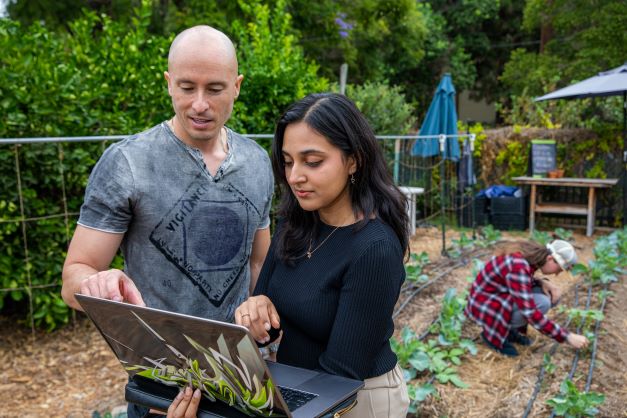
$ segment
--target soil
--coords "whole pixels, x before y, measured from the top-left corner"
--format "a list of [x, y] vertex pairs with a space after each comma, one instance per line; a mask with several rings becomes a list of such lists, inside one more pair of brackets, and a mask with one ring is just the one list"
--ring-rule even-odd
[[[34, 335], [14, 317], [0, 317], [0, 417], [92, 417], [96, 411], [101, 414], [124, 409], [124, 389], [126, 375], [101, 336], [81, 313], [73, 324], [52, 333], [37, 330]], [[463, 381], [471, 386], [467, 389], [459, 389], [451, 385], [436, 384], [438, 396], [430, 398], [421, 405], [419, 417], [485, 417], [505, 418], [521, 416], [531, 396], [544, 355], [555, 343], [531, 329], [530, 335], [534, 340], [532, 346], [520, 349], [521, 355], [513, 359], [500, 356], [477, 341], [478, 355], [465, 357], [458, 371]], [[604, 393], [607, 399], [600, 409], [600, 417], [627, 417], [627, 360], [624, 355], [627, 336], [627, 312], [622, 305], [627, 298], [624, 278], [610, 287], [613, 293], [605, 307], [605, 319], [602, 323], [591, 390]], [[411, 300], [395, 320], [397, 332], [406, 324], [419, 333], [425, 330], [437, 314], [443, 296], [448, 288], [455, 287], [460, 291], [468, 286], [467, 278], [470, 274], [470, 262], [444, 277]], [[545, 378], [542, 388], [529, 417], [548, 417], [551, 411], [544, 402], [558, 393], [560, 384], [570, 369], [575, 350], [561, 344], [552, 358], [557, 370]], [[412, 243], [412, 253], [426, 251], [433, 262], [441, 262], [441, 236], [439, 230], [420, 228]], [[563, 274], [553, 280], [565, 290], [561, 304], [572, 306], [576, 279]], [[575, 233], [574, 239], [581, 261], [586, 262], [592, 258], [593, 239]], [[589, 354], [583, 355], [573, 379], [583, 387], [589, 368]], [[469, 338], [477, 338], [480, 328], [467, 322], [463, 331]], [[510, 240], [525, 239], [525, 233], [505, 233], [503, 237]], [[579, 287], [580, 308], [585, 303], [586, 287]], [[551, 316], [560, 323], [566, 322], [564, 316], [552, 311]], [[447, 243], [459, 233], [450, 230], [447, 234]], [[593, 296], [590, 308], [598, 308], [597, 296]]]

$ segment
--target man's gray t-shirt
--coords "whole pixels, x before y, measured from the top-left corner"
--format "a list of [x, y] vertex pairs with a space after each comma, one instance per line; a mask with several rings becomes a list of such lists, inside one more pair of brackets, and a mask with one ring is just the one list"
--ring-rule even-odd
[[85, 227], [107, 232], [125, 234], [121, 247], [125, 261], [125, 272], [136, 284], [147, 306], [225, 321], [233, 321], [234, 311], [247, 297], [250, 283], [249, 259], [255, 231], [269, 227], [269, 214], [274, 186], [269, 158], [266, 151], [256, 143], [228, 129], [228, 155], [213, 177], [206, 168], [200, 151], [185, 144], [177, 138], [165, 122], [146, 131], [109, 146], [91, 173], [78, 223]]

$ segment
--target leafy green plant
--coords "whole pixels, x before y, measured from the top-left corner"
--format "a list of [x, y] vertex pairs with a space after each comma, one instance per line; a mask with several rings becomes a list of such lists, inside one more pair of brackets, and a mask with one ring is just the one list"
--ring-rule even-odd
[[597, 296], [599, 300], [599, 302], [602, 302], [604, 299], [612, 297], [615, 293], [615, 292], [608, 290], [602, 290], [598, 292]]
[[550, 233], [538, 230], [539, 229], [534, 229], [530, 237], [531, 239], [532, 240], [542, 245], [546, 245], [552, 241], [552, 237]]
[[429, 383], [420, 385], [416, 384], [408, 385], [408, 394], [410, 399], [410, 403], [408, 411], [410, 413], [417, 413], [419, 409], [419, 404], [423, 402], [429, 396], [437, 394], [435, 387], [432, 384]]
[[393, 338], [390, 339], [391, 348], [397, 356], [399, 365], [403, 370], [403, 372], [406, 382], [416, 377], [416, 370], [410, 367], [410, 360], [414, 354], [423, 343], [418, 339], [414, 331], [406, 325], [401, 331], [400, 340]]
[[450, 345], [459, 342], [461, 335], [463, 324], [465, 320], [464, 309], [466, 305], [466, 292], [462, 293], [461, 295], [457, 296], [455, 288], [449, 288], [446, 293], [442, 301], [441, 307], [438, 318], [431, 327], [430, 332], [439, 333], [439, 340], [441, 345]]
[[347, 85], [346, 92], [347, 97], [353, 100], [362, 113], [364, 113], [375, 133], [380, 135], [389, 134], [408, 134], [415, 124], [414, 109], [412, 105], [406, 101], [405, 97], [400, 87], [391, 85], [385, 81], [380, 82], [367, 82], [362, 85]]
[[563, 240], [567, 241], [571, 241], [573, 238], [573, 231], [562, 228], [556, 228], [553, 235], [557, 238]]
[[555, 372], [556, 366], [552, 361], [551, 355], [549, 353], [545, 353], [543, 357], [543, 365], [547, 373], [552, 374]]
[[484, 248], [495, 244], [502, 239], [502, 233], [491, 225], [487, 225], [481, 229], [481, 234], [482, 239], [478, 241], [479, 245]]
[[419, 254], [413, 253], [410, 256], [410, 261], [415, 264], [421, 267], [424, 267], [429, 264], [430, 260], [428, 254], [424, 251]]
[[410, 282], [425, 282], [429, 279], [428, 275], [423, 273], [423, 269], [429, 262], [429, 258], [425, 251], [419, 254], [412, 253], [410, 256], [410, 260], [409, 263], [405, 265], [406, 279]]
[[419, 373], [427, 370], [433, 373], [435, 377], [439, 382], [444, 384], [449, 382], [461, 388], [469, 387], [458, 377], [455, 365], [461, 365], [461, 357], [465, 351], [464, 349], [455, 347], [450, 349], [445, 348], [438, 344], [438, 340], [431, 339], [425, 344], [421, 344], [418, 351], [413, 354], [409, 362]]
[[233, 20], [231, 31], [236, 41], [240, 73], [245, 75], [244, 83], [234, 107], [233, 115], [229, 123], [235, 130], [246, 133], [273, 133], [275, 122], [288, 105], [312, 92], [323, 92], [328, 90], [328, 80], [317, 76], [318, 65], [306, 59], [291, 26], [292, 18], [286, 10], [287, 0], [280, 0], [271, 5], [261, 1], [247, 1], [239, 0], [238, 4], [244, 13], [243, 19]]
[[549, 406], [553, 407], [553, 410], [557, 416], [563, 416], [567, 418], [589, 417], [597, 415], [599, 411], [597, 407], [605, 402], [605, 395], [593, 392], [585, 393], [579, 391], [574, 383], [570, 380], [565, 380], [560, 387], [560, 394], [546, 402]]
[[475, 242], [472, 238], [468, 236], [462, 231], [458, 239], [452, 239], [452, 247], [448, 251], [449, 255], [454, 258], [460, 257], [464, 251], [472, 250], [475, 246]]
[[583, 327], [584, 330], [588, 329], [596, 321], [600, 321], [604, 319], [604, 313], [598, 310], [589, 310], [573, 308], [562, 308], [559, 312], [566, 312], [567, 316], [573, 323], [575, 325]]

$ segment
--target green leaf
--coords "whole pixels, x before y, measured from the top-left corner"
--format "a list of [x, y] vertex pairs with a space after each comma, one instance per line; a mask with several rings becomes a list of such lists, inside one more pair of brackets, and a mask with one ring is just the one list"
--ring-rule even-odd
[[419, 401], [417, 402], [422, 402], [429, 396], [435, 393], [436, 393], [435, 387], [431, 384], [424, 384], [424, 385], [417, 387], [414, 392], [414, 400]]
[[456, 386], [464, 389], [470, 387], [470, 386], [462, 381], [457, 375], [454, 375], [450, 377], [450, 381]]
[[417, 370], [422, 372], [423, 371], [429, 368], [429, 366], [431, 362], [429, 357], [426, 353], [422, 352], [416, 352], [409, 361], [410, 364]]
[[466, 349], [471, 355], [476, 355], [478, 351], [476, 345], [473, 341], [468, 339], [464, 339], [459, 342], [459, 346], [462, 348]]

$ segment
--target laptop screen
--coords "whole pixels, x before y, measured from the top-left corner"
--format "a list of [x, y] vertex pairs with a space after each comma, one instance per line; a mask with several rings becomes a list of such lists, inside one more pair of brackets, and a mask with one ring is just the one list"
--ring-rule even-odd
[[78, 301], [107, 341], [117, 357], [131, 377], [137, 375], [154, 380], [166, 385], [183, 387], [190, 384], [200, 389], [204, 398], [225, 402], [244, 413], [267, 417], [286, 416], [281, 401], [276, 397], [278, 392], [260, 356], [257, 346], [244, 328], [236, 325], [147, 308], [80, 295], [76, 295]]

